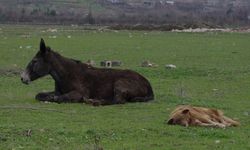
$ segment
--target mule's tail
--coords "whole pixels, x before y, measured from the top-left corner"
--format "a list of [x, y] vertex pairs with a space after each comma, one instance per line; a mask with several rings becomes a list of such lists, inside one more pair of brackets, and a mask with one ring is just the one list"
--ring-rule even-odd
[[154, 99], [154, 94], [151, 86], [149, 84], [147, 94], [145, 97], [135, 97], [131, 99], [131, 102], [146, 102]]
[[154, 98], [154, 93], [152, 88], [150, 84], [149, 83], [148, 90], [148, 94], [146, 98], [144, 98], [148, 100], [147, 101], [155, 99]]
[[142, 79], [143, 83], [141, 85], [144, 91], [145, 89], [145, 91], [141, 93], [145, 93], [144, 94], [137, 97], [134, 97], [129, 101], [134, 102], [146, 102], [154, 99], [154, 95], [152, 87], [149, 81], [144, 77], [140, 75]]
[[154, 96], [149, 96], [151, 97], [135, 97], [130, 101], [133, 102], [146, 102], [154, 99]]

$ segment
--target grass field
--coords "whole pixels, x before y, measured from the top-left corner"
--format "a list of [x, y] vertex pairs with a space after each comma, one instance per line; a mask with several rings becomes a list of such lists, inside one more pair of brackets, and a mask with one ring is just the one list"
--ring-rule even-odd
[[[80, 149], [94, 149], [101, 147], [106, 150], [152, 150], [183, 149], [187, 150], [216, 149], [237, 149], [241, 150], [250, 149], [250, 41], [250, 34], [236, 33], [176, 33], [155, 31], [151, 32], [84, 30], [80, 27], [44, 26], [24, 26], [0, 25], [0, 130], [0, 149]], [[27, 86], [21, 83], [19, 75], [7, 73], [7, 70], [13, 71], [24, 68], [38, 50], [38, 44], [42, 36], [50, 47], [63, 55], [84, 61], [91, 59], [96, 61], [99, 67], [99, 61], [107, 59], [121, 60], [123, 64], [122, 68], [132, 69], [142, 74], [149, 79], [153, 87], [155, 95], [155, 100], [148, 103], [131, 103], [123, 105], [118, 105], [99, 107], [95, 107], [84, 104], [68, 104], [40, 103], [33, 98], [38, 92], [53, 90], [53, 80], [49, 77], [42, 78]], [[241, 126], [224, 129], [193, 127], [170, 126], [165, 124], [169, 114], [179, 104], [187, 104], [222, 109], [227, 116], [237, 119], [241, 122]], [[156, 68], [141, 68], [140, 63], [145, 60], [149, 60], [160, 65]], [[165, 70], [164, 64], [176, 64], [177, 70]], [[56, 28], [58, 32], [48, 32], [48, 28]], [[31, 38], [24, 38], [27, 34]]]

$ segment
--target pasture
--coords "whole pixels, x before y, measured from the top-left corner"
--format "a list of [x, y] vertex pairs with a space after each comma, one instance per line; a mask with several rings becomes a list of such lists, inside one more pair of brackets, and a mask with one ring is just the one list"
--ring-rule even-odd
[[[246, 33], [185, 33], [134, 31], [90, 30], [83, 30], [83, 27], [61, 26], [28, 26], [0, 25], [0, 131], [0, 149], [96, 149], [100, 147], [106, 150], [147, 150], [188, 149], [192, 150], [211, 149], [250, 149], [250, 34]], [[118, 105], [94, 107], [86, 104], [69, 104], [41, 103], [33, 99], [38, 92], [53, 90], [54, 82], [49, 76], [33, 82], [28, 86], [21, 83], [18, 71], [25, 68], [38, 49], [41, 36], [51, 48], [65, 56], [80, 60], [85, 63], [88, 59], [95, 60], [98, 67], [101, 60], [121, 60], [123, 64], [121, 68], [134, 70], [145, 76], [151, 82], [155, 95], [155, 100], [147, 103], [129, 103], [122, 105]], [[241, 126], [223, 129], [211, 128], [170, 126], [165, 123], [171, 111], [179, 104], [188, 104], [199, 106], [215, 108], [223, 110], [226, 116], [237, 119], [241, 122]], [[150, 60], [160, 66], [156, 68], [140, 68], [141, 61]], [[174, 64], [178, 68], [173, 70], [167, 70], [164, 64]]]

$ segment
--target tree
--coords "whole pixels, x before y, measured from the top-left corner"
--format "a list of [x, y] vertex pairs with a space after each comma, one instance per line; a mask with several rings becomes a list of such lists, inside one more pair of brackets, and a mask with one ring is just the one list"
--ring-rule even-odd
[[94, 24], [95, 22], [95, 20], [92, 14], [92, 10], [90, 5], [89, 10], [89, 11], [86, 17], [87, 22], [90, 24]]

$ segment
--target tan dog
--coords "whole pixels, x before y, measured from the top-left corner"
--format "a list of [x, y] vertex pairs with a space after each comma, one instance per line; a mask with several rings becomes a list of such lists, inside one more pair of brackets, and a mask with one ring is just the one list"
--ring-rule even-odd
[[230, 126], [236, 126], [240, 125], [239, 122], [233, 120], [223, 115], [223, 112], [219, 110], [201, 107], [195, 107], [187, 105], [183, 105], [179, 106], [171, 113], [170, 118], [168, 121], [168, 124], [174, 125], [176, 124], [188, 127], [189, 126], [198, 126], [215, 127], [224, 128]]

